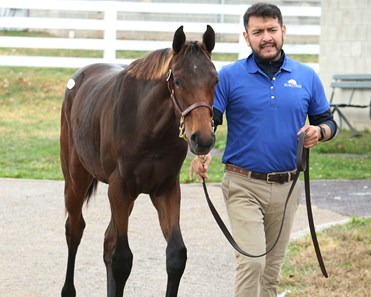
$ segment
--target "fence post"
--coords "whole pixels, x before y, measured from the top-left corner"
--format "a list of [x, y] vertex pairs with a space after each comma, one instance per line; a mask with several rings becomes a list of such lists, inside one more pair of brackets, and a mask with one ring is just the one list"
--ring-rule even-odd
[[109, 4], [114, 4], [112, 3], [107, 2], [108, 5], [106, 7], [104, 11], [104, 24], [105, 22], [104, 28], [105, 26], [104, 35], [104, 53], [103, 57], [105, 61], [110, 62], [114, 61], [116, 58], [116, 45], [117, 23], [117, 10], [115, 6]]
[[243, 33], [245, 30], [245, 28], [243, 18], [244, 13], [239, 16], [239, 22], [241, 30], [239, 37], [239, 50], [238, 59], [242, 59], [247, 57], [248, 55], [248, 51], [247, 46]]

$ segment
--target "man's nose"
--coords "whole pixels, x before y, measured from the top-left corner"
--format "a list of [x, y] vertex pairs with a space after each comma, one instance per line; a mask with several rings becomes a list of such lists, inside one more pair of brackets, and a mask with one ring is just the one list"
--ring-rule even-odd
[[265, 30], [263, 33], [263, 41], [270, 41], [272, 38], [269, 32], [267, 31], [269, 30]]

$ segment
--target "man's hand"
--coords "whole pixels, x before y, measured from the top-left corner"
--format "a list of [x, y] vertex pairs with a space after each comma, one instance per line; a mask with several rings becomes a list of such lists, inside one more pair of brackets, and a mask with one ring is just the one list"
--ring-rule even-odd
[[320, 135], [320, 130], [319, 126], [310, 125], [306, 125], [300, 129], [297, 135], [298, 135], [302, 132], [306, 132], [306, 135], [304, 141], [304, 147], [307, 148], [311, 148], [318, 144], [321, 134]]
[[207, 153], [209, 154], [202, 156], [196, 156], [191, 162], [191, 164], [189, 170], [189, 177], [192, 182], [193, 178], [194, 178], [193, 173], [196, 173], [197, 178], [201, 183], [203, 180], [203, 178], [206, 179], [208, 178], [207, 173], [209, 165], [211, 162], [212, 158], [211, 153]]

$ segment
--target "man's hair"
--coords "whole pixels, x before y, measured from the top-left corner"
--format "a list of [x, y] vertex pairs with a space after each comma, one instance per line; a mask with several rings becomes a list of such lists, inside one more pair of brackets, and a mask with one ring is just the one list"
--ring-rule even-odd
[[262, 2], [258, 2], [249, 7], [245, 13], [243, 17], [243, 20], [246, 31], [247, 30], [249, 19], [251, 16], [262, 17], [267, 17], [276, 19], [277, 17], [281, 28], [283, 24], [283, 20], [282, 15], [280, 10], [276, 5], [269, 3]]

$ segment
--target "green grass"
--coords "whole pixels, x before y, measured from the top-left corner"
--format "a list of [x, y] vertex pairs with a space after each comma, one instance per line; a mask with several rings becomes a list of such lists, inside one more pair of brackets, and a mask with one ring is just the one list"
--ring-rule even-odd
[[[343, 130], [330, 141], [325, 143], [321, 143], [310, 150], [310, 175], [312, 179], [364, 179], [371, 178], [371, 165], [370, 161], [371, 155], [371, 134], [369, 130], [362, 131], [360, 137], [353, 137], [350, 131]], [[224, 169], [220, 162], [221, 158], [218, 156], [213, 159], [212, 164], [209, 168], [209, 181], [219, 181]], [[226, 125], [217, 128], [217, 139], [215, 147], [220, 151], [224, 151], [226, 140]]]
[[[6, 67], [0, 67], [0, 177], [9, 177], [47, 179], [62, 179], [59, 158], [59, 138], [60, 110], [66, 83], [75, 70], [71, 69], [48, 68]], [[371, 132], [362, 130], [360, 137], [352, 137], [348, 131], [342, 131], [330, 142], [321, 144], [311, 150], [310, 172], [313, 179], [360, 179], [371, 178], [370, 146], [371, 142]], [[221, 153], [225, 146], [226, 126], [218, 127], [216, 148], [220, 153], [214, 155], [213, 161], [209, 169], [209, 182], [220, 182], [223, 175], [224, 168], [221, 162]], [[181, 172], [181, 179], [183, 183], [189, 182], [188, 171], [190, 161], [192, 157], [187, 157]]]
[[351, 222], [347, 224], [336, 226], [318, 233], [318, 239], [326, 268], [329, 275], [328, 279], [323, 277], [317, 262], [313, 246], [311, 242], [310, 235], [290, 243], [280, 276], [280, 291], [290, 290], [289, 297], [313, 297], [363, 296], [367, 297], [371, 296], [370, 293], [371, 275], [369, 269], [369, 263], [371, 247], [371, 218], [352, 218]]
[[59, 160], [59, 124], [60, 110], [65, 84], [74, 70], [37, 68], [0, 67], [0, 177], [7, 177], [49, 179], [62, 179]]
[[345, 130], [340, 132], [330, 141], [325, 143], [321, 143], [311, 150], [310, 161], [310, 169], [311, 177], [317, 179], [337, 179], [341, 178], [352, 179], [362, 179], [371, 178], [371, 164], [370, 160], [371, 156], [371, 134], [369, 130], [362, 131], [360, 137], [353, 137], [350, 131]]
[[[59, 133], [60, 109], [66, 83], [75, 69], [47, 68], [4, 67], [0, 67], [0, 176], [5, 177], [62, 179], [59, 163]], [[356, 179], [371, 178], [370, 151], [371, 136], [369, 131], [362, 132], [361, 137], [353, 138], [347, 131], [343, 131], [332, 142], [321, 144], [311, 151], [311, 177], [317, 179], [337, 178]], [[0, 55], [26, 55], [80, 57], [102, 57], [103, 51], [31, 49], [18, 49], [0, 48]], [[224, 168], [221, 162], [221, 153], [214, 156], [212, 164], [209, 169], [209, 182], [218, 182], [222, 179]], [[225, 146], [226, 132], [226, 127], [218, 127], [216, 149], [222, 153]], [[0, 31], [0, 35], [17, 36], [35, 36], [40, 37], [51, 36], [46, 33], [9, 31]], [[117, 51], [117, 57], [133, 59], [142, 57], [147, 52], [137, 51]], [[318, 56], [312, 55], [289, 55], [294, 59], [304, 62], [318, 62]], [[187, 157], [181, 172], [181, 182], [190, 182], [188, 176], [188, 169], [191, 157]], [[213, 54], [213, 59], [221, 61], [232, 61], [237, 59], [237, 55], [231, 54]]]

